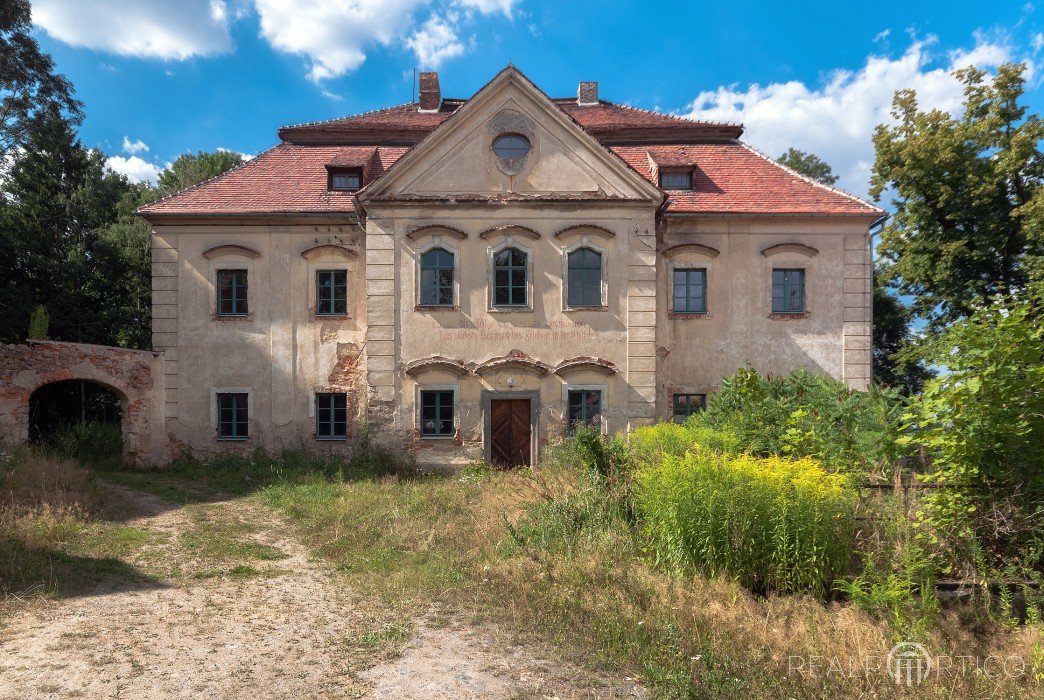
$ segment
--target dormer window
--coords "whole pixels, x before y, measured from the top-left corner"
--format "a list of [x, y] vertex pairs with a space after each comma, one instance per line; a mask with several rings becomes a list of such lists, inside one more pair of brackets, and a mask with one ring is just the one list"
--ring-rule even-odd
[[351, 192], [358, 191], [361, 187], [362, 174], [361, 170], [355, 169], [329, 169], [328, 189], [332, 191], [338, 191]]
[[660, 188], [666, 190], [692, 190], [692, 170], [676, 171], [661, 171], [660, 176]]

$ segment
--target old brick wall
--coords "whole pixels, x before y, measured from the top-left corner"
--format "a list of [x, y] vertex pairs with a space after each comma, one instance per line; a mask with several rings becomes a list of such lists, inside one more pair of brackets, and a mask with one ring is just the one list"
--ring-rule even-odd
[[166, 442], [163, 429], [162, 410], [164, 404], [163, 353], [86, 344], [51, 341], [29, 341], [23, 344], [0, 345], [0, 436], [6, 444], [20, 444], [29, 438], [29, 401], [34, 391], [47, 384], [69, 380], [88, 380], [110, 387], [120, 396], [122, 403], [122, 425], [125, 455], [136, 463], [159, 463], [166, 458]]

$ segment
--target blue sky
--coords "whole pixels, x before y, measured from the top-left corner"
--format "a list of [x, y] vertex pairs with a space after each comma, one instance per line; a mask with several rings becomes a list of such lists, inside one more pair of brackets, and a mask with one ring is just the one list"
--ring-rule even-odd
[[893, 91], [901, 87], [916, 87], [927, 104], [955, 111], [961, 94], [949, 71], [969, 63], [988, 68], [1006, 60], [1027, 60], [1033, 67], [1027, 103], [1041, 109], [1039, 56], [1044, 47], [1044, 8], [1028, 3], [941, 2], [811, 3], [744, 2], [584, 3], [537, 0], [146, 0], [38, 0], [33, 3], [37, 37], [87, 105], [81, 140], [111, 156], [110, 166], [135, 178], [148, 178], [182, 152], [226, 148], [253, 155], [276, 142], [278, 125], [335, 117], [409, 101], [414, 69], [438, 69], [444, 96], [468, 97], [510, 60], [553, 97], [575, 95], [578, 80], [599, 80], [603, 98], [672, 113], [747, 123], [747, 141], [775, 157], [790, 144], [819, 153], [833, 165], [848, 190], [864, 195], [872, 152], [868, 141], [874, 125], [885, 119]]

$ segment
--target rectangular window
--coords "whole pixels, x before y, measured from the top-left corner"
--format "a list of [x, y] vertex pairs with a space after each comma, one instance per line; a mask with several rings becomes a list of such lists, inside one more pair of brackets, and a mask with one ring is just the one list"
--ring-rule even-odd
[[592, 307], [601, 306], [602, 302], [602, 254], [589, 248], [581, 248], [570, 253], [567, 257], [567, 305], [571, 307]]
[[443, 248], [434, 248], [421, 255], [421, 276], [420, 280], [421, 290], [420, 303], [425, 306], [452, 306], [454, 299], [454, 273], [455, 261], [453, 253]]
[[578, 426], [586, 425], [598, 430], [600, 429], [600, 419], [602, 390], [568, 390], [567, 422], [567, 433], [572, 434]]
[[507, 248], [497, 253], [494, 257], [494, 288], [493, 305], [500, 307], [522, 307], [528, 304], [528, 254], [515, 248]]
[[800, 313], [805, 311], [805, 271], [801, 269], [772, 269], [772, 313]]
[[217, 270], [217, 316], [244, 316], [248, 315], [247, 292], [247, 284], [248, 274], [246, 270]]
[[684, 423], [687, 418], [695, 412], [706, 409], [706, 396], [703, 394], [674, 394], [673, 399], [673, 420], [677, 423]]
[[660, 172], [660, 185], [661, 189], [670, 190], [692, 190], [692, 171], [676, 171], [674, 172]]
[[675, 269], [673, 277], [673, 311], [677, 313], [703, 313], [707, 312], [706, 295], [706, 269]]
[[421, 435], [425, 437], [453, 437], [455, 433], [454, 416], [454, 392], [450, 390], [423, 390], [420, 392], [421, 398]]
[[248, 393], [217, 393], [218, 422], [218, 438], [224, 440], [245, 440], [248, 436]]
[[345, 439], [347, 435], [347, 414], [346, 393], [317, 393], [315, 398], [316, 404], [316, 435], [317, 439], [334, 440]]
[[347, 315], [347, 270], [319, 270], [316, 274], [316, 315], [331, 316], [342, 316]]
[[344, 171], [342, 172], [331, 172], [329, 179], [329, 189], [339, 191], [358, 191], [361, 187], [361, 172], [357, 171]]

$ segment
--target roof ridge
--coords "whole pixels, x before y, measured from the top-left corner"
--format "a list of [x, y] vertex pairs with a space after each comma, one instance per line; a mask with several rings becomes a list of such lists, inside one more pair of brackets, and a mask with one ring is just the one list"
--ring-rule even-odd
[[840, 188], [828, 185], [816, 179], [799, 172], [781, 163], [745, 142], [737, 139], [737, 144], [779, 168], [813, 185], [851, 199], [869, 208], [885, 214], [885, 210], [863, 199]]
[[[743, 124], [738, 122], [716, 121], [695, 119], [669, 112], [659, 111], [658, 110], [640, 107], [604, 99], [599, 99], [598, 106], [607, 105], [645, 114], [673, 119], [691, 124], [709, 126], [743, 127]], [[575, 104], [577, 98], [569, 97], [561, 97], [557, 98], [551, 98], [553, 102], [557, 103], [562, 102]]]
[[614, 106], [633, 111], [659, 116], [663, 116], [692, 124], [735, 127], [742, 127], [743, 123], [732, 122], [701, 120], [691, 118], [667, 112], [662, 112], [645, 108], [604, 100], [600, 100], [600, 102], [605, 102]]
[[388, 112], [406, 107], [420, 104], [416, 101], [409, 102], [378, 108], [358, 113], [345, 115], [324, 120], [319, 120], [285, 125], [278, 127], [278, 130], [293, 128], [323, 125], [376, 114], [383, 112]]
[[223, 178], [228, 175], [242, 169], [248, 165], [258, 160], [280, 146], [287, 145], [285, 142], [280, 142], [262, 151], [251, 158], [244, 160], [241, 164], [219, 174], [206, 179], [189, 187], [177, 191], [141, 206], [136, 209], [135, 213], [147, 211], [151, 208], [184, 194], [190, 192]]

